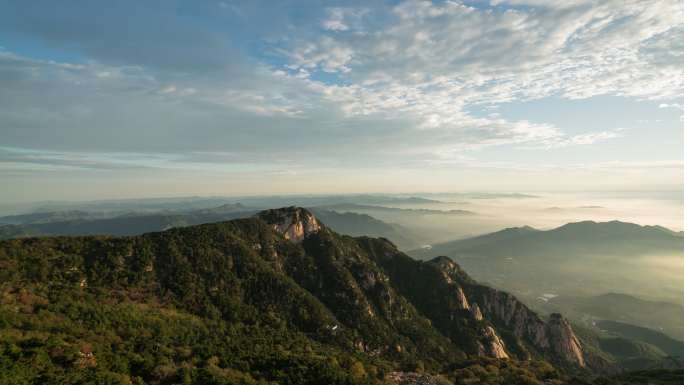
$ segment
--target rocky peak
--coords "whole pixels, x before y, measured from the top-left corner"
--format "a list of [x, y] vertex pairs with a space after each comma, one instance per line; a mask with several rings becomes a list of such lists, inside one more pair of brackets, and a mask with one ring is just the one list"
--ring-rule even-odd
[[556, 313], [550, 315], [547, 325], [548, 334], [551, 341], [554, 342], [550, 345], [558, 355], [565, 358], [569, 361], [574, 362], [581, 367], [585, 366], [584, 357], [581, 344], [568, 321], [560, 314]]
[[510, 358], [506, 351], [504, 342], [499, 336], [494, 328], [490, 326], [487, 326], [482, 329], [482, 333], [485, 340], [485, 346], [480, 341], [479, 346], [479, 354], [483, 356], [487, 356], [502, 359], [506, 359]]
[[452, 260], [448, 257], [444, 256], [438, 256], [428, 262], [439, 267], [439, 269], [445, 272], [452, 272], [458, 270], [458, 265]]
[[546, 352], [557, 361], [582, 367], [586, 366], [581, 342], [574, 333], [570, 324], [559, 314], [553, 314], [548, 321], [545, 321], [510, 294], [493, 289], [478, 286], [478, 295], [471, 294], [474, 287], [465, 288], [471, 300], [478, 303], [483, 316], [487, 319], [510, 330], [514, 336], [526, 341], [539, 351]]
[[470, 306], [468, 302], [467, 298], [463, 290], [459, 285], [456, 289], [456, 298], [458, 306], [463, 310], [470, 310]]
[[316, 233], [321, 230], [323, 226], [312, 213], [305, 209], [293, 206], [284, 208], [267, 210], [258, 213], [257, 216], [272, 226], [274, 230], [281, 234], [288, 240], [298, 243], [311, 234]]
[[441, 272], [445, 280], [450, 283], [455, 281], [458, 282], [470, 282], [471, 280], [458, 264], [448, 257], [444, 256], [439, 256], [427, 262], [428, 263], [437, 267]]
[[480, 321], [483, 320], [483, 315], [479, 306], [477, 303], [473, 303], [473, 304], [470, 309], [471, 313], [473, 317], [476, 321]]

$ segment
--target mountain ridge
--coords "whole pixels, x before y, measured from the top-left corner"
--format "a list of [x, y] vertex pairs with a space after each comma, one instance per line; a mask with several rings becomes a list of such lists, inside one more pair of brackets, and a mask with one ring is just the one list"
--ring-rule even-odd
[[[104, 235], [127, 236], [168, 229], [174, 227], [181, 227], [229, 220], [253, 215], [260, 210], [238, 203], [227, 203], [217, 207], [186, 211], [177, 210], [149, 213], [143, 212], [116, 213], [108, 216], [102, 213], [80, 212], [47, 212], [8, 217], [9, 224], [0, 224], [0, 239], [5, 239], [30, 236], [87, 235]], [[386, 237], [405, 249], [415, 247], [420, 244], [410, 230], [399, 225], [385, 222], [366, 214], [352, 213], [339, 213], [332, 211], [313, 209], [314, 214], [322, 217], [338, 232], [354, 236], [369, 235]], [[66, 215], [73, 219], [65, 220]], [[71, 215], [77, 213], [77, 217]]]
[[[528, 226], [507, 228], [499, 231], [459, 240], [432, 245], [432, 250], [439, 250], [443, 253], [457, 251], [478, 251], [475, 247], [486, 243], [509, 242], [505, 247], [512, 248], [517, 244], [510, 245], [511, 241], [519, 243], [537, 241], [541, 238], [547, 238], [559, 241], [574, 241], [578, 243], [603, 242], [607, 239], [621, 237], [628, 241], [634, 242], [635, 238], [658, 237], [657, 241], [669, 241], [675, 246], [684, 248], [684, 239], [679, 233], [661, 226], [640, 225], [616, 220], [606, 222], [584, 221], [568, 223], [549, 230], [538, 230]], [[420, 255], [420, 250], [415, 250], [416, 255]], [[450, 246], [453, 250], [447, 250]]]
[[[21, 303], [24, 293], [34, 293], [27, 298], [38, 298], [22, 317], [37, 322], [33, 313], [55, 309], [54, 301], [67, 301], [70, 296], [112, 301], [110, 293], [119, 292], [127, 297], [152, 298], [195, 316], [231, 323], [274, 323], [288, 333], [307, 337], [307, 343], [340, 352], [348, 350], [367, 361], [380, 360], [388, 365], [406, 365], [417, 358], [427, 370], [439, 372], [471, 356], [510, 359], [510, 365], [519, 365], [517, 359], [548, 359], [563, 367], [579, 369], [585, 366], [585, 352], [577, 352], [572, 343], [577, 339], [568, 323], [556, 315], [546, 322], [509, 294], [477, 284], [450, 259], [439, 258], [429, 262], [414, 261], [385, 239], [342, 237], [320, 222], [308, 210], [290, 207], [285, 209], [264, 211], [253, 217], [218, 223], [193, 226], [129, 237], [65, 237], [17, 239], [0, 242], [0, 275], [5, 301]], [[417, 287], [407, 284], [406, 273], [423, 283]], [[99, 344], [95, 355], [103, 357], [107, 350]], [[275, 378], [275, 372], [266, 372], [260, 378]], [[430, 304], [436, 299], [445, 306], [435, 307]], [[421, 287], [430, 289], [431, 296], [420, 291]], [[3, 311], [14, 315], [11, 305]], [[139, 375], [152, 376], [147, 371], [138, 371]]]

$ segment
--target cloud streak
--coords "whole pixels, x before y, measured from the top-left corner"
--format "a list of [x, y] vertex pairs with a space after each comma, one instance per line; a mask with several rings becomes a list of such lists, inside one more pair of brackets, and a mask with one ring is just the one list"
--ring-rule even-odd
[[[525, 137], [532, 141], [558, 135], [552, 127], [474, 117], [465, 112], [469, 106], [533, 100], [552, 96], [569, 99], [581, 99], [601, 95], [629, 96], [642, 99], [673, 100], [684, 96], [684, 66], [672, 65], [670, 45], [684, 39], [684, 6], [679, 1], [659, 1], [657, 5], [638, 1], [578, 2], [549, 3], [496, 1], [496, 5], [529, 5], [527, 10], [478, 8], [451, 1], [437, 4], [427, 1], [404, 1], [389, 11], [395, 18], [381, 28], [373, 30], [364, 26], [361, 34], [345, 27], [345, 33], [294, 43], [289, 58], [293, 69], [319, 70], [337, 73], [351, 83], [343, 85], [315, 82], [309, 86], [317, 89], [328, 99], [340, 104], [340, 109], [349, 116], [379, 114], [387, 116], [402, 115], [416, 120], [419, 128], [465, 131], [479, 128], [487, 137], [482, 143], [500, 143], [496, 138], [509, 137], [514, 144]], [[588, 144], [593, 137], [609, 138], [599, 133], [565, 141], [569, 143]]]

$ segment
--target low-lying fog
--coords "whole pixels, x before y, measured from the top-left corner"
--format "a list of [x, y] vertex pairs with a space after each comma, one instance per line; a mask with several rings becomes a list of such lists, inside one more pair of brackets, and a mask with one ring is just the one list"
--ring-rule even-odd
[[[437, 200], [442, 203], [405, 204], [392, 206], [407, 209], [424, 209], [420, 211], [389, 212], [368, 210], [368, 214], [383, 220], [400, 224], [414, 232], [425, 245], [456, 240], [513, 227], [530, 226], [542, 230], [549, 230], [571, 222], [590, 221], [607, 222], [616, 220], [644, 225], [660, 225], [676, 232], [684, 231], [684, 194], [650, 192], [628, 193], [603, 193], [561, 193], [503, 194], [441, 194], [419, 195], [425, 198]], [[545, 267], [535, 263], [514, 269], [506, 268], [506, 263], [520, 263], [516, 261], [491, 263], [478, 256], [453, 255], [474, 277], [524, 296], [534, 298], [546, 292], [581, 295], [596, 295], [609, 292], [621, 292], [656, 300], [664, 300], [684, 304], [684, 251], [665, 254], [660, 249], [654, 254], [624, 257], [616, 244], [615, 256], [584, 255], [580, 259], [574, 254], [562, 257], [564, 249], [560, 245], [558, 253], [561, 257]], [[470, 213], [457, 212], [445, 215], [426, 210], [465, 210]]]
[[[649, 293], [651, 297], [658, 299], [668, 299], [680, 303], [684, 305], [684, 254], [678, 254], [676, 255], [654, 255], [644, 256], [632, 261], [627, 262], [633, 269], [633, 274], [643, 276], [645, 280], [651, 282]], [[641, 292], [642, 288], [637, 287], [632, 290], [633, 295]]]
[[395, 205], [404, 208], [444, 210], [467, 210], [474, 215], [433, 215], [429, 214], [409, 216], [375, 212], [371, 214], [381, 219], [394, 222], [416, 230], [431, 243], [442, 242], [499, 230], [504, 228], [528, 225], [540, 229], [551, 229], [567, 223], [589, 220], [596, 221], [609, 221], [616, 220], [644, 225], [660, 225], [676, 231], [684, 231], [684, 193], [662, 193], [658, 192], [614, 193], [599, 192], [601, 193], [538, 193], [514, 195], [496, 194], [433, 194], [420, 196], [444, 202], [439, 204]]

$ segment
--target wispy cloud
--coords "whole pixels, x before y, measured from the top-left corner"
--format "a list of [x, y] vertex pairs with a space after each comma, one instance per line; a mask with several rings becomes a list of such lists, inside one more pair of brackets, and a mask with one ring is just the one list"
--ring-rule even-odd
[[[524, 10], [511, 8], [503, 10], [473, 7], [455, 2], [404, 1], [392, 9], [394, 19], [380, 28], [362, 27], [371, 32], [360, 37], [353, 35], [334, 35], [296, 42], [288, 55], [291, 67], [338, 73], [351, 83], [342, 85], [313, 82], [308, 85], [319, 90], [324, 97], [340, 104], [341, 110], [349, 116], [368, 115], [400, 116], [416, 120], [418, 128], [466, 131], [480, 129], [484, 143], [520, 142], [523, 137], [544, 142], [549, 136], [558, 137], [557, 129], [543, 125], [506, 121], [499, 118], [475, 118], [464, 111], [468, 106], [530, 100], [553, 96], [570, 99], [579, 99], [608, 94], [658, 100], [671, 100], [684, 96], [684, 66], [673, 66], [663, 57], [671, 54], [668, 43], [684, 38], [684, 6], [679, 1], [658, 1], [657, 5], [638, 1], [624, 2], [572, 2], [498, 1], [492, 5], [523, 4], [533, 7]], [[616, 137], [616, 133], [598, 132], [555, 140], [556, 145], [589, 144]]]
[[[564, 125], [532, 110], [513, 118], [504, 106], [551, 99], [556, 103], [607, 96], [681, 111], [684, 100], [684, 3], [680, 1], [503, 0], [480, 2], [402, 0], [397, 2], [348, 2], [305, 7], [295, 2], [227, 1], [161, 6], [126, 0], [104, 3], [77, 0], [68, 4], [13, 2], [0, 4], [0, 35], [7, 37], [0, 52], [0, 132], [5, 149], [0, 160], [5, 165], [100, 170], [142, 167], [170, 169], [217, 168], [235, 163], [247, 170], [296, 170], [300, 176], [307, 167], [330, 171], [363, 169], [485, 164], [485, 152], [500, 148], [500, 164], [509, 164], [517, 154], [540, 159], [565, 151], [586, 151], [607, 142], [639, 141], [645, 137], [641, 132], [614, 129], [622, 125], [605, 119], [591, 127]], [[659, 129], [672, 129], [673, 119], [655, 108], [655, 114], [637, 119], [658, 122]], [[635, 160], [628, 148], [609, 155], [616, 159]], [[660, 138], [668, 133], [655, 131], [651, 138]], [[33, 149], [34, 154], [6, 149]], [[589, 113], [602, 109], [599, 101]]]

